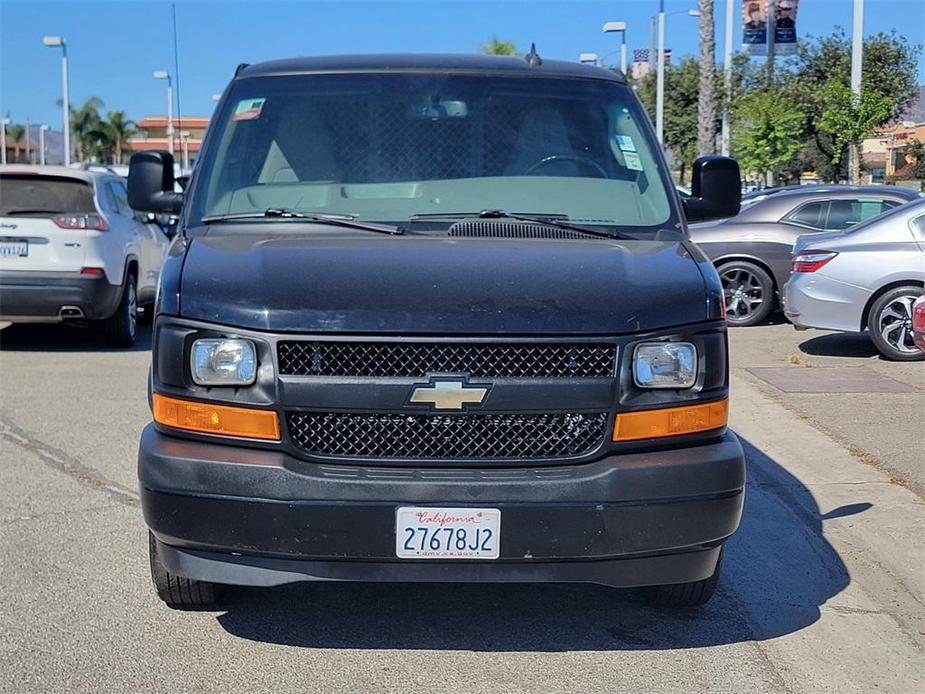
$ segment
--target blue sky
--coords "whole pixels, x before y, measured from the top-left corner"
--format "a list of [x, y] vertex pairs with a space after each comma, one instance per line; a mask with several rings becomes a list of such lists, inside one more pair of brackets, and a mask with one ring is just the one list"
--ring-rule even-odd
[[[512, 40], [525, 49], [534, 40], [542, 56], [574, 60], [583, 51], [612, 54], [609, 62], [619, 62], [617, 37], [600, 32], [604, 20], [628, 21], [628, 50], [649, 47], [649, 18], [657, 9], [657, 0], [611, 0], [607, 2], [576, 0], [517, 0], [485, 2], [474, 0], [296, 2], [179, 0], [176, 4], [179, 25], [182, 111], [188, 115], [211, 113], [212, 94], [222, 91], [238, 63], [299, 55], [362, 52], [473, 52], [492, 35]], [[169, 2], [123, 0], [119, 2], [0, 0], [0, 112], [20, 122], [60, 124], [60, 110], [54, 105], [60, 94], [60, 50], [42, 47], [42, 34], [62, 34], [69, 44], [71, 101], [78, 104], [91, 95], [101, 97], [107, 109], [124, 109], [132, 119], [166, 111], [164, 84], [153, 79], [152, 70], [174, 68]], [[925, 43], [925, 0], [866, 0], [865, 35], [894, 29], [915, 44]], [[850, 32], [852, 0], [800, 0], [799, 34], [825, 35], [840, 25]], [[678, 56], [697, 51], [697, 20], [684, 15], [685, 9], [696, 7], [696, 0], [666, 0], [666, 11], [679, 13], [668, 18], [666, 44]], [[718, 51], [722, 52], [722, 22], [726, 0], [716, 0]], [[925, 82], [925, 56], [919, 62], [920, 82]]]

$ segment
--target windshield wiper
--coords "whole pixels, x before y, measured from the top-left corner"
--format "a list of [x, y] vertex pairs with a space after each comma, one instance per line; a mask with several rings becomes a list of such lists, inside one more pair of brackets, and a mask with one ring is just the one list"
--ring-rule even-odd
[[603, 238], [620, 239], [632, 239], [635, 238], [615, 230], [608, 230], [574, 224], [560, 218], [565, 215], [517, 214], [497, 209], [488, 209], [478, 212], [442, 213], [425, 213], [413, 215], [410, 221], [468, 218], [493, 219], [505, 218], [541, 224]]
[[305, 213], [287, 208], [267, 208], [267, 210], [219, 215], [204, 216], [201, 221], [206, 224], [247, 219], [266, 218], [288, 218], [304, 220], [312, 223], [325, 224], [363, 230], [392, 235], [400, 235], [405, 232], [400, 228], [391, 225], [368, 223], [356, 221], [353, 215], [346, 215], [319, 213]]

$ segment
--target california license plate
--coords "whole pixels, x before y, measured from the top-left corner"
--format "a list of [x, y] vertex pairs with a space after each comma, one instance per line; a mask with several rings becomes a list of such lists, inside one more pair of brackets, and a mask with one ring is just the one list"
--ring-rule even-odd
[[495, 559], [499, 558], [501, 509], [482, 508], [404, 507], [398, 507], [396, 513], [396, 554], [399, 558], [416, 559]]
[[28, 242], [24, 240], [22, 241], [0, 241], [0, 256], [10, 257], [11, 256], [23, 257], [28, 256]]

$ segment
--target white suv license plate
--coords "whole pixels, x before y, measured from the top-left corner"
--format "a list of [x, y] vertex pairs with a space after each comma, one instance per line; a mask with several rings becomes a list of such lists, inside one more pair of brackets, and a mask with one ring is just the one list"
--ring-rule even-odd
[[5, 257], [24, 257], [28, 256], [28, 241], [0, 241], [0, 256]]
[[403, 559], [495, 559], [499, 558], [501, 516], [500, 509], [484, 508], [404, 507], [398, 507], [396, 511], [396, 556]]

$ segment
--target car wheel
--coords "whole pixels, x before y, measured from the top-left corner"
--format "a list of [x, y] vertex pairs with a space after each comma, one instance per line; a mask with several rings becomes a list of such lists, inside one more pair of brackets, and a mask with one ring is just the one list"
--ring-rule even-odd
[[149, 304], [143, 305], [140, 308], [140, 314], [139, 318], [142, 323], [147, 324], [152, 323], [154, 316], [154, 304], [153, 303]]
[[157, 551], [157, 543], [153, 534], [149, 530], [149, 559], [151, 576], [158, 596], [162, 601], [171, 606], [201, 606], [214, 604], [220, 596], [223, 585], [176, 576], [168, 571], [160, 560]]
[[130, 347], [134, 344], [137, 333], [137, 315], [138, 307], [137, 300], [136, 281], [134, 275], [127, 273], [120, 301], [115, 313], [103, 322], [104, 333], [107, 343], [114, 347]]
[[720, 574], [724, 549], [722, 548], [713, 574], [708, 578], [693, 582], [652, 586], [648, 586], [642, 589], [643, 595], [647, 601], [654, 605], [662, 607], [693, 607], [706, 604], [712, 597], [715, 591]]
[[719, 266], [718, 270], [723, 288], [727, 322], [731, 326], [753, 326], [767, 319], [773, 308], [774, 300], [774, 287], [772, 279], [766, 271], [758, 265], [745, 261], [733, 261]]
[[910, 361], [925, 360], [925, 352], [915, 345], [912, 327], [912, 305], [918, 297], [925, 293], [925, 289], [919, 286], [908, 285], [891, 289], [875, 300], [870, 309], [867, 325], [873, 343], [885, 358], [896, 361]]

